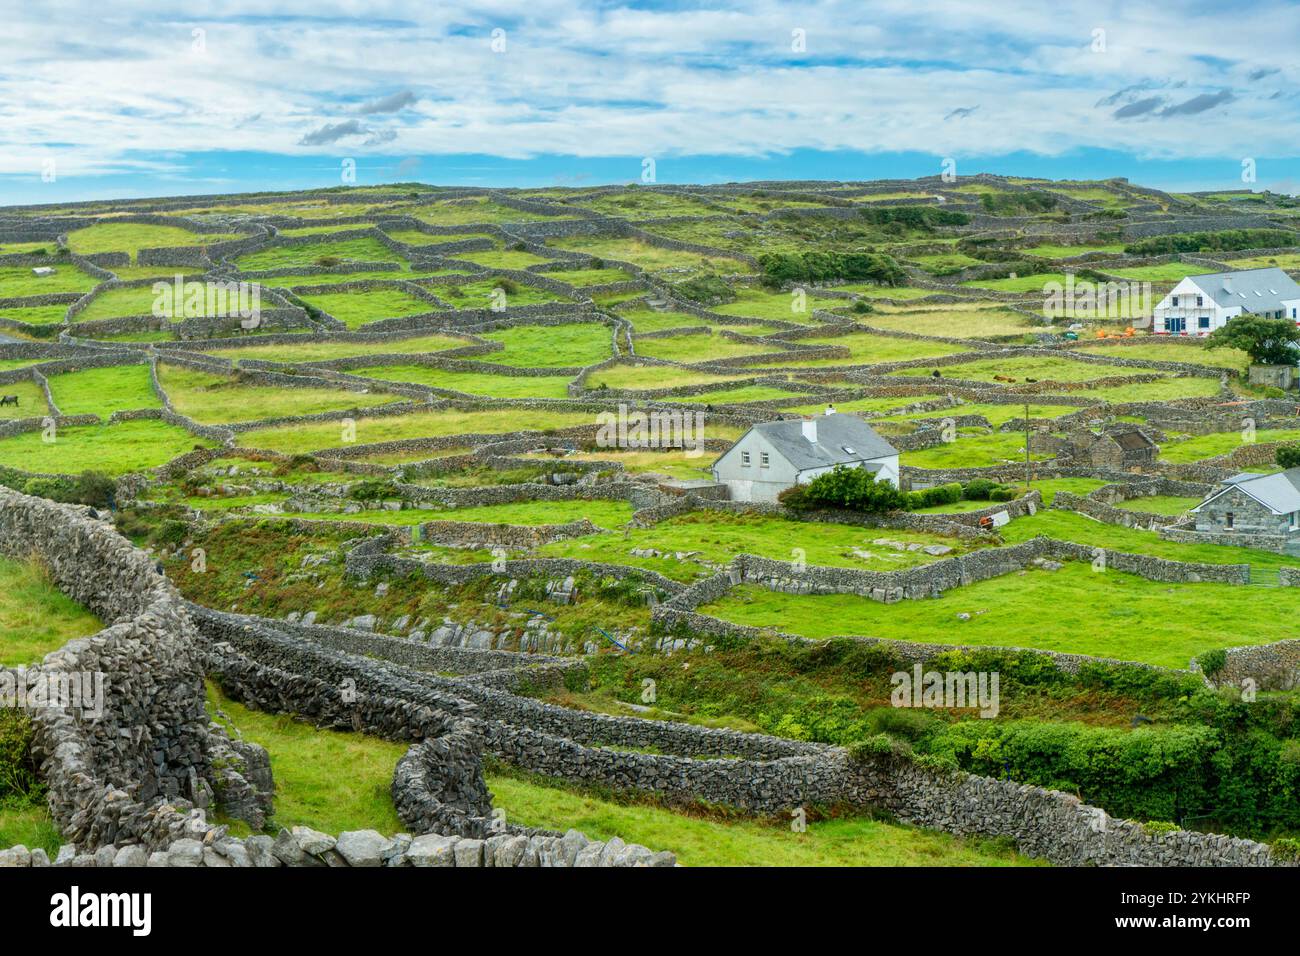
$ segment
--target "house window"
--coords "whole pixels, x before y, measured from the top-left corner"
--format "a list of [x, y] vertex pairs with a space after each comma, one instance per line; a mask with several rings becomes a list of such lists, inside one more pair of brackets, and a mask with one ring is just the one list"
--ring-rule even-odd
[[1228, 511], [1225, 515], [1225, 525], [1226, 529], [1230, 530], [1234, 528], [1234, 513]]
[[1209, 329], [1210, 325], [1210, 318], [1207, 316], [1202, 316], [1198, 318], [1198, 327], [1201, 329]]
[[1196, 303], [1198, 307], [1203, 306], [1203, 297], [1198, 295]]
[[1173, 296], [1172, 299], [1172, 303], [1171, 303], [1173, 307], [1177, 307], [1179, 304], [1179, 296]]
[[741, 462], [743, 467], [751, 467], [751, 454], [747, 451], [741, 452]]
[[760, 452], [760, 468], [768, 468], [770, 464], [770, 460], [769, 453], [765, 452]]
[[1165, 323], [1167, 332], [1174, 334], [1186, 333], [1186, 318], [1179, 316], [1177, 317], [1171, 316], [1166, 318]]

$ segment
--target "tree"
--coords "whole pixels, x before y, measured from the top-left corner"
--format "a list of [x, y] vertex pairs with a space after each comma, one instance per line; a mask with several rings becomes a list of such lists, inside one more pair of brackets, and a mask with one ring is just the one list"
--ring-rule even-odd
[[1272, 365], [1295, 365], [1300, 358], [1300, 328], [1290, 319], [1270, 319], [1252, 315], [1240, 315], [1231, 319], [1222, 327], [1214, 331], [1206, 340], [1206, 348], [1231, 347], [1248, 353], [1253, 364]]
[[1277, 464], [1284, 469], [1288, 469], [1300, 466], [1300, 445], [1293, 444], [1279, 446], [1276, 450], [1275, 456]]

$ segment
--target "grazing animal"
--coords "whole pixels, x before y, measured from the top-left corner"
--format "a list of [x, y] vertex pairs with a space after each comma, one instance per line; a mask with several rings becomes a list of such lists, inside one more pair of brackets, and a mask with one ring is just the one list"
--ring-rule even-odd
[[940, 370], [936, 369], [931, 372], [933, 378], [941, 378], [942, 376]]
[[5, 395], [0, 398], [0, 406], [3, 406], [11, 404], [17, 407], [19, 404], [19, 395]]
[[994, 381], [1006, 383], [1012, 383], [1016, 382], [1016, 379], [1007, 376], [999, 375], [994, 375]]

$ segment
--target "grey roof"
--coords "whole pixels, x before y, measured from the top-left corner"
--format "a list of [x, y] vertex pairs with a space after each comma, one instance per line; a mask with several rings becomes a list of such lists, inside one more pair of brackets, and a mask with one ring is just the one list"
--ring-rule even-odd
[[898, 455], [898, 451], [857, 415], [843, 413], [814, 416], [817, 429], [817, 443], [809, 442], [802, 434], [803, 421], [796, 419], [761, 423], [750, 429], [763, 435], [784, 458], [800, 471]]
[[1223, 487], [1209, 496], [1198, 508], [1230, 488], [1235, 488], [1255, 499], [1276, 514], [1288, 514], [1300, 510], [1300, 467], [1267, 474], [1255, 474], [1245, 473], [1232, 476], [1223, 482]]
[[[1246, 312], [1274, 311], [1281, 308], [1284, 301], [1300, 299], [1300, 286], [1279, 267], [1195, 275], [1187, 277], [1221, 307], [1239, 306]], [[1226, 278], [1230, 286], [1230, 290], [1224, 288]]]

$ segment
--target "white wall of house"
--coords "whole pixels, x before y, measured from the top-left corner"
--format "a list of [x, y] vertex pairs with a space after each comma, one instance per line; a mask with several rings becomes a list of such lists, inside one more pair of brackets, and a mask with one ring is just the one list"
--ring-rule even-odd
[[775, 502], [780, 492], [796, 483], [797, 471], [758, 431], [750, 431], [714, 464], [713, 473], [715, 480], [729, 485], [731, 501]]
[[1226, 324], [1228, 320], [1244, 311], [1241, 306], [1221, 307], [1215, 300], [1188, 277], [1181, 280], [1153, 309], [1153, 332], [1157, 334], [1178, 334], [1192, 336], [1205, 336]]
[[1206, 336], [1227, 323], [1231, 318], [1244, 313], [1258, 314], [1270, 318], [1288, 318], [1300, 325], [1300, 300], [1283, 300], [1280, 307], [1262, 309], [1250, 301], [1254, 296], [1249, 296], [1230, 306], [1221, 306], [1188, 276], [1180, 281], [1153, 309], [1153, 333], [1160, 334]]
[[[795, 484], [806, 484], [819, 475], [833, 469], [828, 467], [798, 471], [758, 432], [752, 430], [715, 462], [712, 471], [715, 480], [728, 486], [731, 500], [745, 502], [776, 502], [780, 493]], [[869, 461], [849, 463], [848, 467], [869, 466], [880, 480], [887, 480], [897, 487], [899, 478], [899, 457], [895, 455]]]

